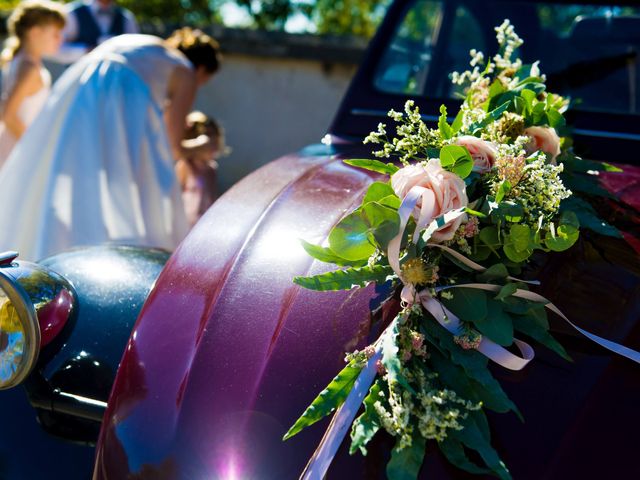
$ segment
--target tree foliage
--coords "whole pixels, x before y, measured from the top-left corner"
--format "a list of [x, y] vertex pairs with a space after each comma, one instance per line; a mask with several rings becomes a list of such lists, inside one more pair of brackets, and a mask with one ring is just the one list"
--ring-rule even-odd
[[[246, 12], [250, 20], [248, 27], [269, 30], [284, 30], [288, 20], [297, 15], [308, 18], [310, 29], [320, 34], [351, 35], [370, 37], [375, 31], [390, 0], [319, 0], [315, 1], [303, 0], [117, 0], [118, 4], [132, 11], [142, 26], [164, 24], [172, 27], [179, 25], [205, 26], [213, 23], [224, 24], [225, 19], [221, 16], [221, 8], [227, 4], [234, 4]], [[18, 4], [20, 0], [0, 0], [0, 10], [6, 14]], [[61, 0], [66, 3], [72, 0]]]

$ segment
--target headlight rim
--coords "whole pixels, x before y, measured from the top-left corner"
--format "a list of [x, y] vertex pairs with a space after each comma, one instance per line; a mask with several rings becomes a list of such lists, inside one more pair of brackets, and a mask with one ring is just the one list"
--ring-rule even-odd
[[16, 373], [8, 380], [4, 381], [0, 378], [0, 390], [9, 389], [21, 384], [28, 376], [36, 365], [40, 351], [41, 337], [40, 326], [35, 308], [28, 294], [13, 276], [4, 267], [0, 269], [0, 287], [4, 292], [16, 310], [23, 326], [25, 330], [25, 349], [23, 353], [19, 368]]

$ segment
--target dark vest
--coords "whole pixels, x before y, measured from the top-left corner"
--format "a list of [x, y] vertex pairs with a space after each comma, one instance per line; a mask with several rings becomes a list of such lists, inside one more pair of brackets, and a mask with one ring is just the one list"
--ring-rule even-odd
[[81, 43], [86, 44], [92, 47], [96, 46], [99, 38], [103, 35], [116, 36], [124, 33], [125, 15], [120, 7], [114, 7], [112, 23], [108, 31], [103, 34], [100, 29], [89, 7], [82, 3], [80, 6], [72, 10], [72, 14], [76, 15], [78, 23], [78, 34], [75, 41]]

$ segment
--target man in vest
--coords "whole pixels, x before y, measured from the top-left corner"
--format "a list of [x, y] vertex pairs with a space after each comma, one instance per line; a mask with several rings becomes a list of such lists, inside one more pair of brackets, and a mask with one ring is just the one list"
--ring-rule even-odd
[[112, 0], [82, 0], [67, 4], [67, 21], [64, 31], [65, 43], [53, 60], [63, 63], [70, 63], [76, 60], [102, 42], [111, 37], [126, 33], [139, 33], [139, 28], [134, 16], [130, 11], [119, 6]]

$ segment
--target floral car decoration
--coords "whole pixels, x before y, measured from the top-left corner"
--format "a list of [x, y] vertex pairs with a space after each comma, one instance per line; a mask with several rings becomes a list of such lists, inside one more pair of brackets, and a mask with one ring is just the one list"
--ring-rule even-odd
[[[570, 360], [562, 346], [550, 335], [547, 310], [554, 312], [590, 339], [639, 363], [640, 354], [596, 336], [572, 324], [553, 304], [528, 288], [537, 281], [519, 279], [533, 252], [558, 252], [570, 248], [578, 239], [580, 225], [605, 235], [620, 236], [616, 229], [598, 217], [585, 195], [608, 195], [597, 183], [598, 170], [616, 170], [610, 165], [583, 160], [573, 155], [563, 115], [570, 101], [545, 89], [545, 78], [537, 64], [525, 65], [515, 54], [522, 42], [508, 20], [496, 28], [499, 52], [487, 61], [481, 52], [471, 50], [471, 70], [452, 74], [453, 83], [466, 87], [463, 104], [450, 125], [442, 105], [437, 129], [429, 129], [410, 100], [402, 112], [388, 112], [397, 125], [396, 135], [390, 139], [383, 123], [364, 140], [381, 148], [373, 154], [379, 158], [397, 157], [402, 166], [373, 159], [346, 160], [348, 164], [391, 176], [389, 181], [372, 183], [358, 208], [344, 217], [330, 232], [327, 247], [302, 242], [310, 256], [345, 268], [311, 277], [296, 277], [294, 282], [306, 288], [323, 291], [391, 282], [393, 295], [400, 295], [402, 309], [371, 346], [346, 354], [347, 365], [319, 395], [284, 436], [285, 440], [335, 411], [332, 422], [302, 475], [306, 478], [322, 478], [347, 431], [351, 425], [351, 453], [367, 454], [367, 443], [382, 429], [396, 439], [386, 471], [389, 478], [417, 478], [424, 457], [426, 442], [435, 441], [446, 458], [456, 466], [471, 473], [491, 473], [500, 478], [511, 478], [508, 470], [492, 446], [485, 410], [521, 414], [489, 371], [489, 359], [512, 371], [522, 369], [535, 356], [532, 346], [517, 337], [524, 335]], [[355, 418], [363, 402], [365, 410]]]

